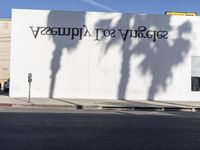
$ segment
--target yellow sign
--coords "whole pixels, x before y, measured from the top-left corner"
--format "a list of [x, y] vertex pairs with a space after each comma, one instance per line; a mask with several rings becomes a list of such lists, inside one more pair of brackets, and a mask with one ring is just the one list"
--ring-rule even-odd
[[197, 13], [195, 12], [177, 12], [167, 11], [166, 10], [165, 15], [179, 16], [197, 16]]

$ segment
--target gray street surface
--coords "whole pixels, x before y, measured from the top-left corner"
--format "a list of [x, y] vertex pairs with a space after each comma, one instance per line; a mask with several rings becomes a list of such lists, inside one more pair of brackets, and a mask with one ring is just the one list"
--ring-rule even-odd
[[54, 108], [47, 109], [43, 108], [8, 108], [2, 107], [0, 110], [0, 149], [3, 150], [75, 150], [105, 150], [128, 150], [126, 149], [136, 150], [200, 150], [200, 112], [166, 112], [120, 111], [114, 110], [110, 111], [80, 110], [52, 109]]

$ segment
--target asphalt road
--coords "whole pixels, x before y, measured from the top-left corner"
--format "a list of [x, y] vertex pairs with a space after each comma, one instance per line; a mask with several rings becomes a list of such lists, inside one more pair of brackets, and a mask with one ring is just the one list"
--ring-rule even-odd
[[148, 150], [200, 150], [200, 113], [184, 112], [150, 112], [122, 111], [79, 111], [60, 109], [13, 109], [0, 108], [0, 150], [80, 150]]

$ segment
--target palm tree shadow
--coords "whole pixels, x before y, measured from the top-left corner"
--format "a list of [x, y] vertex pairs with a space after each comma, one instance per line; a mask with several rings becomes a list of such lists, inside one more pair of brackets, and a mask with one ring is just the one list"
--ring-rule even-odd
[[[72, 30], [70, 29], [66, 29], [64, 34], [63, 32], [61, 33], [66, 35], [58, 36], [57, 35], [53, 36], [51, 34], [50, 38], [53, 38], [53, 41], [55, 45], [55, 50], [54, 48], [53, 55], [51, 61], [51, 67], [50, 65], [51, 71], [51, 75], [50, 77], [51, 79], [49, 96], [50, 98], [54, 97], [54, 94], [56, 82], [56, 78], [58, 73], [61, 68], [61, 57], [64, 49], [68, 49], [67, 50], [68, 53], [72, 53], [78, 45], [80, 41], [81, 40], [79, 36], [75, 36], [72, 40], [71, 33], [72, 35]], [[76, 28], [82, 28], [85, 23], [85, 21], [86, 13], [70, 12], [54, 11], [50, 11], [50, 12], [48, 15], [48, 21], [47, 26], [50, 27], [60, 27], [73, 28], [75, 24], [76, 26]], [[69, 33], [69, 37], [68, 35]]]
[[[188, 54], [191, 42], [189, 40], [183, 38], [183, 34], [191, 32], [191, 24], [188, 20], [183, 23], [176, 30], [178, 34], [177, 38], [173, 41], [173, 45], [170, 45], [167, 39], [157, 39], [157, 41], [153, 41], [152, 39], [148, 39], [142, 38], [144, 39], [134, 38], [126, 38], [126, 39], [121, 46], [122, 56], [121, 75], [118, 87], [117, 98], [120, 99], [126, 99], [126, 95], [128, 84], [131, 79], [130, 73], [131, 69], [130, 62], [135, 60], [131, 60], [132, 55], [138, 56], [145, 55], [144, 60], [140, 63], [138, 67], [141, 71], [144, 77], [148, 72], [152, 77], [152, 78], [148, 92], [147, 100], [154, 100], [156, 95], [161, 91], [165, 91], [168, 86], [168, 82], [167, 84], [168, 79], [172, 79], [173, 77], [172, 69], [176, 66], [183, 62], [185, 57]], [[109, 28], [113, 28], [116, 30], [120, 29], [124, 30], [129, 29], [136, 29], [140, 26], [145, 26], [147, 30], [151, 28], [158, 30], [165, 30], [169, 32], [173, 30], [173, 29], [170, 23], [171, 17], [165, 17], [161, 16], [153, 17], [149, 15], [141, 15], [123, 14], [118, 21], [114, 26], [109, 25]], [[106, 46], [103, 50], [105, 56], [109, 49], [112, 45], [120, 43], [121, 39], [119, 35], [115, 38], [112, 38], [108, 41], [105, 40], [104, 42]], [[98, 27], [106, 23], [112, 22], [112, 19], [108, 19], [106, 20], [101, 20], [95, 25]], [[133, 46], [131, 44], [137, 40], [137, 44]], [[131, 22], [134, 22], [132, 26]]]

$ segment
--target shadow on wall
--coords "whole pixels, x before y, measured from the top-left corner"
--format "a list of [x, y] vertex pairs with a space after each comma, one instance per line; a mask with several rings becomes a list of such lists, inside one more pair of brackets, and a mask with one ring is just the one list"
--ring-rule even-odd
[[[173, 40], [173, 44], [170, 44], [166, 38], [160, 39], [156, 38], [154, 42], [154, 38], [147, 39], [147, 37], [143, 38], [141, 32], [136, 33], [135, 31], [131, 33], [133, 37], [137, 34], [138, 38], [128, 38], [129, 32], [124, 30], [124, 38], [126, 33], [127, 32], [127, 37], [123, 42], [121, 47], [122, 55], [121, 74], [120, 81], [118, 86], [117, 99], [126, 99], [126, 94], [127, 88], [130, 78], [130, 72], [131, 68], [130, 64], [132, 55], [138, 56], [143, 55], [145, 56], [143, 61], [138, 65], [144, 77], [148, 72], [152, 77], [147, 98], [149, 100], [154, 100], [156, 94], [161, 90], [165, 91], [167, 89], [168, 83], [167, 81], [173, 78], [172, 69], [176, 66], [183, 62], [185, 57], [188, 53], [191, 44], [189, 40], [184, 39], [182, 35], [186, 33], [190, 33], [192, 27], [190, 21], [185, 21], [176, 29], [177, 37]], [[144, 26], [146, 27], [146, 31], [149, 30], [155, 31], [160, 30], [168, 31], [168, 33], [174, 29], [170, 26], [171, 17], [156, 16], [153, 20], [152, 16], [146, 15], [141, 16], [129, 14], [123, 14], [118, 21], [115, 26], [111, 26], [112, 19], [100, 20], [95, 26], [100, 27], [106, 23], [110, 25], [106, 28], [111, 28], [116, 30], [121, 29], [130, 29], [134, 30], [141, 26], [140, 31], [144, 30]], [[123, 39], [119, 36], [108, 40], [102, 37], [106, 45], [104, 51], [105, 56], [107, 52], [112, 45], [119, 43]], [[132, 46], [132, 42], [137, 39], [136, 45]], [[130, 24], [134, 19], [134, 23]], [[160, 17], [159, 19], [156, 17]]]
[[[53, 38], [54, 43], [56, 47], [53, 52], [53, 56], [51, 62], [51, 74], [50, 79], [51, 77], [50, 90], [49, 96], [51, 99], [54, 95], [54, 91], [56, 82], [56, 77], [61, 67], [61, 58], [63, 50], [64, 49], [66, 48], [68, 53], [69, 53], [73, 52], [80, 41], [81, 40], [79, 34], [80, 36], [80, 28], [83, 28], [83, 26], [85, 23], [85, 13], [79, 13], [73, 12], [75, 13], [70, 13], [59, 11], [50, 11], [49, 15], [48, 16], [48, 22], [47, 26], [52, 28], [51, 29], [56, 31], [51, 33], [56, 35], [51, 35], [49, 36]], [[77, 29], [72, 29], [72, 28], [75, 24]], [[78, 36], [72, 36], [72, 32], [77, 35]], [[53, 29], [52, 27], [57, 27]], [[57, 28], [60, 27], [59, 29]]]

